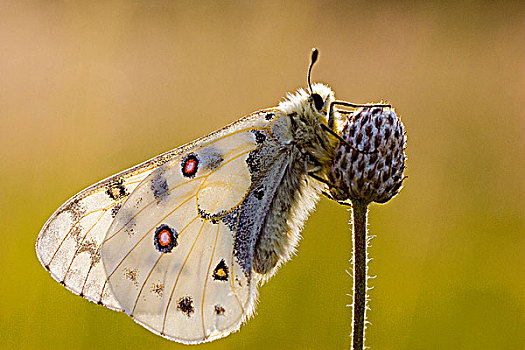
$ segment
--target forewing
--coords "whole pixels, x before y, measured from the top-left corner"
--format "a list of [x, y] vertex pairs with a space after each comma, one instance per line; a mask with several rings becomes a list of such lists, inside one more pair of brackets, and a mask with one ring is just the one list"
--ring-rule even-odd
[[106, 233], [128, 198], [135, 190], [154, 170], [166, 164], [192, 149], [196, 149], [240, 130], [254, 126], [267, 124], [270, 119], [264, 117], [273, 113], [269, 110], [253, 114], [207, 136], [186, 145], [165, 153], [145, 162], [99, 182], [82, 191], [67, 201], [51, 216], [42, 229], [37, 239], [36, 246], [37, 256], [44, 267], [49, 271], [53, 278], [61, 283], [74, 293], [113, 309], [121, 310], [121, 306], [109, 290], [106, 273], [102, 263], [100, 249]]

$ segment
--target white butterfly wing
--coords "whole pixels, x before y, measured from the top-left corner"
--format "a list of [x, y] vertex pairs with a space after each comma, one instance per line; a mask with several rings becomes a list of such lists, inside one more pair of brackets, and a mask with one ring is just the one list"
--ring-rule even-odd
[[[251, 261], [255, 244], [256, 222], [241, 222], [247, 218], [238, 214], [251, 202], [248, 198], [263, 177], [254, 178], [254, 173], [248, 165], [255, 151], [260, 152], [264, 140], [278, 146], [276, 141], [269, 141], [268, 118], [262, 118], [248, 127], [236, 130], [205, 144], [192, 148], [155, 170], [138, 186], [118, 212], [103, 244], [102, 258], [112, 292], [118, 300], [124, 311], [145, 327], [162, 336], [182, 342], [193, 343], [217, 339], [238, 329], [243, 320], [251, 315], [256, 297], [257, 277], [251, 274]], [[260, 197], [252, 211], [264, 211], [270, 197]], [[273, 152], [274, 159], [285, 159]], [[281, 169], [281, 165], [274, 164], [274, 168]]]
[[[251, 187], [251, 176], [246, 161], [251, 151], [258, 147], [252, 129], [236, 132], [180, 155], [157, 169], [138, 186], [118, 212], [102, 246], [102, 260], [105, 266], [111, 290], [127, 313], [144, 326], [166, 337], [187, 342], [198, 342], [212, 338], [222, 331], [231, 329], [239, 324], [250, 302], [250, 285], [247, 277], [233, 257], [234, 238], [235, 234], [221, 219], [243, 202]], [[192, 174], [184, 176], [183, 171], [189, 160], [196, 160]], [[163, 232], [169, 241], [163, 246], [161, 242]]]
[[[235, 238], [238, 233], [245, 239], [251, 235], [253, 222], [241, 223], [236, 214], [253, 187], [254, 179], [247, 166], [249, 154], [260, 146], [261, 129], [268, 136], [277, 111], [265, 110], [251, 115], [203, 138], [159, 156], [104, 180], [82, 191], [62, 205], [45, 224], [37, 239], [36, 250], [40, 261], [53, 277], [73, 292], [112, 309], [125, 311], [133, 316], [135, 320], [154, 332], [174, 340], [192, 343], [212, 340], [226, 335], [239, 328], [241, 322], [251, 315], [256, 298], [257, 276], [250, 276], [252, 256], [240, 248], [235, 252]], [[162, 222], [177, 230], [177, 246], [172, 253], [161, 253], [154, 247], [154, 232]], [[199, 156], [198, 170], [195, 176], [185, 177], [182, 172], [182, 163], [191, 153]], [[246, 242], [252, 249], [256, 242]], [[191, 163], [187, 170], [192, 172]]]
[[84, 190], [63, 204], [51, 217], [45, 224], [38, 237], [36, 244], [36, 250], [39, 260], [55, 279], [72, 291], [94, 302], [100, 303], [112, 309], [120, 310], [120, 306], [104, 284], [106, 277], [100, 256], [100, 247], [104, 237], [116, 213], [115, 209], [119, 207], [125, 199], [146, 176], [153, 170], [152, 166], [145, 166], [134, 171], [130, 170], [121, 173], [100, 182]]
[[119, 209], [127, 198], [135, 189], [153, 170], [189, 149], [204, 144], [240, 129], [251, 125], [268, 123], [264, 116], [272, 113], [262, 111], [248, 116], [192, 143], [167, 152], [129, 169], [101, 181], [85, 189], [60, 206], [47, 221], [38, 236], [35, 247], [37, 255], [41, 263], [50, 273], [52, 277], [74, 293], [115, 310], [121, 310], [120, 305], [111, 293], [106, 282], [107, 278], [100, 256], [101, 244]]
[[[136, 321], [156, 334], [184, 343], [196, 343], [214, 340], [235, 331], [254, 312], [258, 283], [268, 279], [293, 253], [300, 238], [300, 230], [308, 214], [314, 207], [323, 183], [309, 179], [310, 172], [327, 172], [336, 140], [321, 128], [322, 113], [314, 109], [309, 92], [299, 90], [276, 108], [257, 112], [205, 137], [159, 156], [98, 183], [79, 193], [59, 208], [46, 223], [37, 240], [36, 248], [39, 259], [55, 278], [75, 293], [113, 309], [124, 311]], [[323, 94], [323, 101], [333, 100], [333, 92], [326, 86], [313, 85]]]

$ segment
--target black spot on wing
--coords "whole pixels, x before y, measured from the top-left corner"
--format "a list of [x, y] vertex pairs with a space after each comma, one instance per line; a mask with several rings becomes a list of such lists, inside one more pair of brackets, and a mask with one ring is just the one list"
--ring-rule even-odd
[[255, 136], [256, 143], [259, 144], [257, 145], [263, 144], [266, 139], [266, 134], [259, 130], [253, 130], [252, 132]]
[[264, 190], [261, 188], [257, 189], [254, 189], [252, 192], [255, 197], [259, 200], [261, 200], [264, 196]]
[[77, 245], [77, 247], [82, 243], [85, 233], [85, 231], [83, 235], [83, 230], [81, 226], [78, 225], [71, 229], [71, 230], [69, 234], [72, 239], [74, 239]]
[[[137, 225], [133, 223], [132, 225], [126, 225], [125, 230], [124, 228], [124, 232], [129, 236], [127, 237], [131, 237], [135, 234], [135, 230], [134, 230], [133, 226]], [[128, 227], [131, 226], [132, 226], [132, 227]]]
[[246, 160], [249, 170], [253, 178], [253, 174], [258, 172], [261, 167], [261, 158], [259, 155], [259, 149], [258, 149], [249, 153], [249, 155]]
[[138, 287], [138, 273], [139, 275], [138, 269], [125, 268], [124, 271], [124, 276], [130, 281], [137, 287]]
[[273, 113], [268, 113], [265, 115], [265, 119], [269, 121], [270, 120], [276, 115]]
[[110, 198], [114, 200], [118, 200], [128, 195], [127, 191], [124, 185], [123, 184], [123, 179], [118, 179], [109, 183], [106, 187], [106, 193]]
[[219, 316], [223, 316], [224, 315], [226, 310], [225, 309], [224, 307], [218, 304], [214, 306], [214, 310], [215, 314]]
[[101, 258], [100, 251], [98, 248], [98, 246], [95, 242], [90, 240], [86, 240], [78, 247], [77, 254], [88, 253], [90, 257], [91, 262], [91, 266], [93, 266], [99, 263]]
[[166, 180], [162, 172], [161, 172], [152, 178], [151, 183], [151, 189], [153, 192], [154, 197], [157, 199], [157, 203], [159, 203], [167, 196], [168, 192], [168, 185]]
[[163, 295], [164, 288], [164, 284], [159, 282], [160, 283], [153, 283], [151, 287], [151, 292], [155, 294], [159, 297], [162, 297]]
[[86, 208], [81, 204], [79, 199], [77, 199], [69, 204], [67, 211], [71, 214], [72, 218], [72, 221], [77, 221], [81, 219], [86, 213]]
[[111, 210], [111, 217], [114, 218], [115, 218], [121, 208], [121, 204], [118, 204], [114, 206]]
[[183, 313], [188, 317], [191, 317], [192, 315], [195, 311], [195, 309], [193, 305], [193, 301], [191, 296], [182, 296], [177, 302], [177, 309]]
[[229, 271], [228, 267], [225, 262], [222, 258], [221, 260], [217, 265], [214, 270], [212, 275], [215, 280], [222, 281], [228, 281], [229, 275]]

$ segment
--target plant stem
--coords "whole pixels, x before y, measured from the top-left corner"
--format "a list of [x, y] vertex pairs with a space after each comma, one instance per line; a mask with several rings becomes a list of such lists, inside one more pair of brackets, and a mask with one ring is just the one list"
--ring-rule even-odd
[[353, 222], [353, 261], [354, 269], [353, 274], [354, 278], [353, 301], [353, 317], [352, 350], [364, 350], [364, 325], [365, 319], [366, 297], [367, 269], [367, 244], [366, 240], [367, 230], [367, 222], [368, 202], [352, 200]]

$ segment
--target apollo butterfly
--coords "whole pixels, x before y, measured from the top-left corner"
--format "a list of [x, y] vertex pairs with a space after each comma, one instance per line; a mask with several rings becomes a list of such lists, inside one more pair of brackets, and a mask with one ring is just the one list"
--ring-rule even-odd
[[267, 280], [294, 254], [303, 224], [324, 187], [336, 147], [340, 141], [337, 136], [342, 119], [336, 105], [357, 106], [335, 100], [333, 90], [322, 84], [310, 84], [310, 72], [318, 54], [314, 49], [308, 75], [308, 90], [300, 89], [274, 108], [258, 111], [200, 139], [167, 152], [88, 187], [64, 203], [46, 222], [37, 239], [36, 252], [42, 264], [54, 278], [74, 293], [112, 309], [124, 312], [149, 330], [166, 338], [183, 343], [197, 343], [215, 340], [236, 331], [254, 312], [258, 285]]

